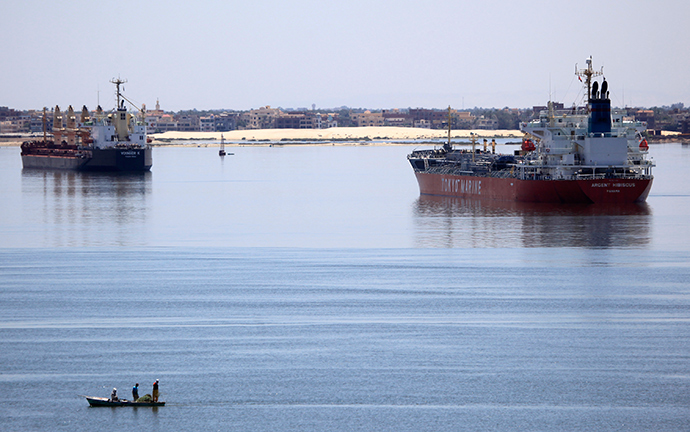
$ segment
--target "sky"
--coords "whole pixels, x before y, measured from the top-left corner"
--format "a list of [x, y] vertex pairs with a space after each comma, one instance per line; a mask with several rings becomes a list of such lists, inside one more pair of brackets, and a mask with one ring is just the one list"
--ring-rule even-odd
[[614, 106], [663, 106], [680, 102], [690, 107], [690, 28], [687, 24], [690, 2], [683, 0], [578, 1], [464, 0], [354, 0], [148, 1], [144, 0], [47, 2], [43, 0], [0, 0], [0, 62], [0, 105], [22, 110], [66, 105], [111, 108], [116, 105], [112, 78], [126, 79], [125, 97], [152, 110], [157, 100], [166, 111], [226, 109], [243, 110], [266, 107], [330, 109], [343, 106], [374, 109], [411, 108], [524, 108], [545, 104], [549, 99], [569, 105], [582, 103], [582, 88], [574, 73], [591, 55], [597, 70], [603, 67]]

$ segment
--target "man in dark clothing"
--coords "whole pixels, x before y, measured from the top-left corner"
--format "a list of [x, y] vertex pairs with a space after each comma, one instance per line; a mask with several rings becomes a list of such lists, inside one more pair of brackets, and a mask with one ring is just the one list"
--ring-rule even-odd
[[136, 383], [132, 390], [132, 397], [134, 402], [136, 402], [139, 397], [138, 390], [139, 383]]
[[153, 386], [152, 397], [153, 402], [158, 402], [159, 392], [159, 381], [158, 379], [154, 382]]

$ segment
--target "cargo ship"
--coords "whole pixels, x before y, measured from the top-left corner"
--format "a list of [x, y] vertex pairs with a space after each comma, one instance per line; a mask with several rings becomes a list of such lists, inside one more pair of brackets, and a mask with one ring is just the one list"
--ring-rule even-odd
[[448, 141], [442, 148], [414, 151], [407, 156], [417, 178], [421, 194], [457, 197], [469, 197], [521, 202], [622, 204], [644, 202], [649, 194], [653, 180], [653, 161], [647, 158], [649, 147], [643, 135], [647, 125], [627, 117], [624, 110], [612, 110], [606, 78], [600, 86], [594, 78], [603, 75], [603, 68], [599, 71], [593, 69], [591, 56], [585, 69], [576, 69], [576, 74], [585, 84], [588, 106], [556, 111], [552, 103], [534, 119], [519, 126], [525, 135], [520, 149], [511, 154], [495, 154], [495, 141], [492, 150], [476, 148], [476, 140], [472, 141], [472, 150], [454, 148], [451, 142], [449, 126]]
[[140, 109], [138, 114], [129, 113], [125, 105], [125, 101], [136, 106], [122, 95], [119, 87], [126, 82], [119, 79], [111, 81], [117, 88], [117, 109], [110, 113], [105, 113], [99, 104], [93, 116], [84, 105], [78, 120], [72, 106], [63, 114], [57, 105], [53, 113], [52, 140], [46, 132], [46, 114], [44, 108], [44, 139], [24, 142], [21, 146], [22, 163], [25, 169], [59, 169], [89, 171], [121, 171], [126, 172], [149, 171], [152, 165], [152, 150], [147, 138], [144, 109]]

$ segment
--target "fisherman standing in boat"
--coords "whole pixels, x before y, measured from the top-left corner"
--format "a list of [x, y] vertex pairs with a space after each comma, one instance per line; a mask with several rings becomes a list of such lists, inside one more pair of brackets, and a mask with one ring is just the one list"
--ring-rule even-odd
[[135, 403], [139, 397], [138, 391], [138, 387], [139, 385], [137, 382], [134, 387], [132, 389], [132, 399]]
[[159, 381], [158, 379], [154, 382], [153, 386], [152, 395], [152, 401], [155, 402], [153, 403], [158, 402], [159, 394]]

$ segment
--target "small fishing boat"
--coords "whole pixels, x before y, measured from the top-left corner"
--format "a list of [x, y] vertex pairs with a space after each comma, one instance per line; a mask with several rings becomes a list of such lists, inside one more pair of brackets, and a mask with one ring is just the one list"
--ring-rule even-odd
[[108, 398], [98, 397], [84, 396], [88, 402], [92, 407], [117, 407], [121, 406], [140, 407], [153, 407], [164, 406], [166, 402], [138, 402], [122, 399], [115, 401], [113, 401]]

